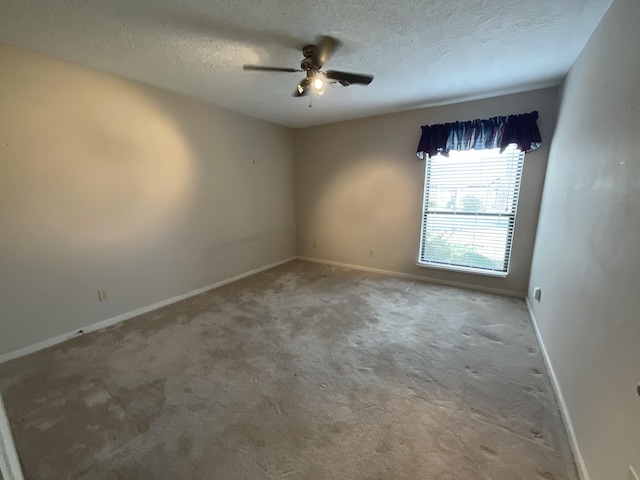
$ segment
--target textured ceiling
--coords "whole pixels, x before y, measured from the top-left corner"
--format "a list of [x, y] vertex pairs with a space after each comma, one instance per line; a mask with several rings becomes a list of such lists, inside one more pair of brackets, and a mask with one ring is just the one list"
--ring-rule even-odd
[[[0, 0], [0, 41], [36, 50], [185, 94], [243, 113], [291, 127], [308, 126], [467, 99], [478, 98], [559, 84], [612, 0], [344, 0], [109, 0]], [[246, 63], [298, 67], [303, 55], [298, 49], [319, 35], [332, 35], [344, 43], [325, 68], [376, 74], [372, 85], [331, 88], [322, 96], [313, 98], [313, 109], [308, 109], [308, 99], [290, 96], [302, 74], [244, 72], [241, 67]]]

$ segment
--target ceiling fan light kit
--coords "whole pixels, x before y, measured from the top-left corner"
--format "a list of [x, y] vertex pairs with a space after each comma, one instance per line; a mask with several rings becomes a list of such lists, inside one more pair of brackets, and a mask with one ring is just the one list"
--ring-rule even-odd
[[321, 95], [324, 91], [326, 85], [338, 83], [343, 86], [347, 86], [355, 84], [369, 85], [375, 76], [368, 74], [359, 74], [332, 70], [320, 71], [325, 63], [330, 59], [340, 46], [340, 42], [336, 39], [328, 36], [318, 37], [316, 44], [309, 44], [302, 48], [303, 58], [299, 69], [283, 67], [276, 67], [253, 65], [244, 65], [244, 70], [253, 71], [280, 72], [288, 73], [305, 72], [305, 77], [298, 84], [292, 96], [297, 97], [307, 96], [311, 91]]

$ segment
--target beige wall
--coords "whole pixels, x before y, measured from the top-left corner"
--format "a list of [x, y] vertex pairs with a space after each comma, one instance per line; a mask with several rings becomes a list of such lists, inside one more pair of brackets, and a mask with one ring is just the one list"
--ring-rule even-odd
[[640, 474], [640, 399], [634, 392], [640, 378], [640, 32], [637, 24], [640, 17], [640, 0], [616, 0], [585, 47], [565, 81], [558, 124], [550, 156], [532, 269], [530, 288], [542, 287], [542, 302], [532, 301], [533, 310], [565, 399], [581, 452], [592, 480], [627, 479], [628, 465], [633, 463]]
[[[293, 134], [290, 130], [91, 69], [5, 45], [0, 46], [0, 354], [110, 318], [295, 255], [293, 163]], [[96, 290], [109, 289], [112, 299], [99, 304]]]
[[[548, 152], [557, 116], [557, 88], [552, 88], [485, 100], [461, 103], [297, 130], [295, 135], [296, 153], [296, 191], [297, 255], [422, 276], [443, 281], [456, 282], [517, 293], [524, 295], [528, 282], [532, 252]], [[538, 150], [526, 155], [513, 247], [510, 272], [507, 278], [499, 278], [416, 267], [419, 243], [424, 174], [424, 163], [415, 154], [422, 125], [529, 112], [535, 110], [540, 112], [539, 124], [545, 145]], [[372, 248], [375, 256], [368, 255]]]

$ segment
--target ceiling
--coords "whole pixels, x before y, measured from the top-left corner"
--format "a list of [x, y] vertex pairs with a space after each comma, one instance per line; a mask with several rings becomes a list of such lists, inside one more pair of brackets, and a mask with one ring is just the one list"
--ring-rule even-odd
[[[109, 0], [0, 0], [0, 41], [43, 52], [181, 93], [236, 111], [290, 127], [303, 127], [445, 103], [492, 96], [559, 84], [611, 2], [607, 0], [332, 0]], [[376, 74], [372, 85], [329, 88], [324, 95], [312, 98], [313, 108], [308, 108], [308, 98], [295, 98], [291, 96], [303, 73], [243, 72], [243, 63], [298, 67], [303, 54], [298, 50], [321, 34], [337, 37], [344, 44], [324, 68]]]

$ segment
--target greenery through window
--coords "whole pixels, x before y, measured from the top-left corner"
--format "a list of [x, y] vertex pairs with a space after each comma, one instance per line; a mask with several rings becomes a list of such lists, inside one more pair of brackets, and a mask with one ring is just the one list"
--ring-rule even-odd
[[524, 156], [515, 146], [510, 146], [502, 153], [498, 150], [482, 150], [450, 151], [448, 157], [437, 155], [426, 159], [424, 202], [419, 259], [419, 265], [506, 276], [508, 270]]

